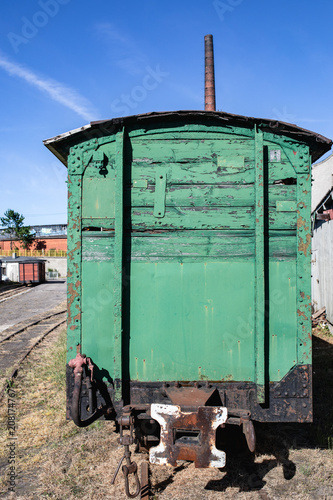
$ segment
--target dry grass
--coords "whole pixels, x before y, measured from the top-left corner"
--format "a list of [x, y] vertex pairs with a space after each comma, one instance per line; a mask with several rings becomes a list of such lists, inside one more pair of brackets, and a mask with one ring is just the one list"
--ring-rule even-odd
[[[99, 421], [85, 429], [79, 429], [71, 422], [65, 421], [65, 330], [60, 328], [47, 338], [33, 353], [15, 380], [13, 387], [17, 395], [17, 442], [17, 486], [15, 499], [30, 499], [124, 499], [123, 478], [120, 472], [115, 486], [111, 486], [112, 475], [123, 452], [117, 441], [113, 423]], [[151, 466], [152, 498], [164, 500], [170, 499], [189, 500], [230, 498], [245, 499], [333, 499], [333, 453], [329, 446], [333, 431], [332, 427], [333, 415], [332, 405], [333, 393], [332, 361], [333, 337], [319, 331], [314, 343], [315, 355], [315, 424], [306, 426], [294, 424], [262, 425], [257, 426], [258, 442], [258, 453], [254, 458], [246, 449], [242, 436], [234, 429], [230, 434], [231, 442], [227, 450], [227, 466], [225, 470], [208, 469], [200, 470], [187, 463], [181, 463], [175, 468]], [[7, 418], [7, 405], [5, 397], [1, 408], [0, 461], [2, 498], [8, 498], [6, 474], [8, 452], [6, 448], [8, 437], [6, 428]], [[138, 464], [144, 459], [145, 455], [134, 455]]]

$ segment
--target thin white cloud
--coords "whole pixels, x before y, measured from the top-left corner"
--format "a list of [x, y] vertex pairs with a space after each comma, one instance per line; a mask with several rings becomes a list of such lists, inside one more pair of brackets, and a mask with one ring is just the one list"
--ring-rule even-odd
[[61, 83], [51, 79], [42, 78], [32, 71], [23, 67], [16, 63], [10, 61], [0, 53], [0, 67], [9, 75], [19, 77], [34, 87], [47, 94], [55, 101], [67, 107], [89, 122], [95, 120], [97, 114], [88, 100], [81, 96], [74, 90]]
[[124, 33], [119, 32], [112, 23], [106, 23], [108, 22], [95, 25], [95, 32], [110, 49], [110, 56], [116, 65], [128, 73], [129, 75], [134, 76], [144, 74], [146, 66], [149, 62], [145, 53], [141, 51], [136, 40]]
[[166, 84], [176, 93], [177, 93], [182, 96], [185, 96], [187, 99], [199, 104], [200, 104], [199, 108], [197, 109], [201, 109], [204, 103], [204, 97], [203, 95], [199, 95], [198, 93], [193, 91], [193, 90], [190, 86], [172, 82], [167, 82]]

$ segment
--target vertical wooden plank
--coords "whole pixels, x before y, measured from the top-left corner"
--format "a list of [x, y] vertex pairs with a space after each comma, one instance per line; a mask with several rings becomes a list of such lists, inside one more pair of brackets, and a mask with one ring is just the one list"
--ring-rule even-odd
[[81, 161], [76, 145], [71, 150], [68, 160], [68, 232], [67, 239], [68, 243], [67, 262], [68, 266], [67, 273], [67, 360], [74, 358], [81, 346], [81, 297], [82, 283], [81, 268], [82, 256], [81, 233], [82, 175], [80, 170]]
[[311, 327], [311, 179], [310, 158], [307, 146], [299, 144], [297, 154], [297, 257], [297, 262], [296, 267], [297, 277], [296, 281], [297, 317], [297, 351], [298, 355], [297, 360], [299, 364], [311, 364], [312, 360], [311, 351], [311, 336], [312, 332]]
[[114, 368], [113, 372], [114, 386], [114, 401], [121, 401], [122, 397], [122, 388], [121, 384], [122, 368], [122, 284], [123, 262], [123, 173], [124, 151], [124, 128], [116, 134], [115, 177], [115, 235], [114, 258], [114, 305], [113, 315], [114, 321]]
[[264, 167], [263, 140], [263, 132], [256, 130], [255, 133], [255, 361], [255, 381], [257, 385], [257, 401], [262, 404], [265, 400], [265, 305], [265, 263], [264, 240]]

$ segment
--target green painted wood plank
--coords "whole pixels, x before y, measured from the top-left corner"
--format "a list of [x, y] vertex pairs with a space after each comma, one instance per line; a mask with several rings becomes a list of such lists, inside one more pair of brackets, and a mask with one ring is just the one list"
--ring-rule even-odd
[[79, 349], [80, 353], [82, 341], [81, 334], [81, 296], [82, 286], [81, 265], [82, 255], [81, 232], [81, 207], [82, 185], [82, 176], [71, 171], [72, 167], [74, 170], [78, 164], [76, 152], [72, 150], [69, 156], [69, 165], [70, 163], [68, 182], [68, 217], [67, 240], [67, 337], [67, 361], [75, 357]]
[[[152, 208], [138, 207], [132, 209], [131, 219], [131, 223], [133, 230], [153, 230], [157, 228], [162, 229], [220, 229], [233, 230], [255, 229], [255, 211], [254, 207], [167, 207], [164, 217], [158, 220], [154, 216]], [[296, 229], [297, 219], [295, 212], [279, 212], [275, 209], [269, 211], [269, 220], [271, 229], [278, 229], [285, 230]]]
[[103, 218], [95, 217], [89, 217], [91, 218], [86, 218], [82, 219], [82, 223], [83, 233], [84, 233], [86, 229], [89, 233], [90, 228], [99, 227], [100, 229], [102, 228], [106, 230], [111, 229], [115, 230], [114, 229], [114, 223], [115, 225], [114, 219]]
[[[239, 207], [254, 206], [255, 192], [254, 185], [226, 185], [222, 184], [204, 185], [186, 185], [172, 184], [168, 181], [166, 191], [165, 207], [183, 207], [226, 206]], [[155, 186], [147, 183], [141, 188], [134, 187], [130, 190], [128, 187], [125, 192], [131, 192], [130, 197], [132, 207], [153, 207]], [[269, 187], [268, 203], [272, 208], [276, 208], [277, 202], [289, 202], [296, 201], [296, 191], [295, 186], [287, 186], [273, 185]]]
[[231, 126], [226, 126], [224, 127], [220, 124], [213, 124], [207, 125], [203, 123], [198, 124], [188, 123], [180, 124], [179, 122], [169, 123], [167, 127], [162, 122], [159, 124], [147, 124], [146, 128], [132, 127], [129, 126], [128, 136], [132, 139], [139, 137], [155, 137], [162, 136], [167, 139], [181, 138], [183, 136], [190, 139], [197, 136], [200, 140], [203, 134], [213, 139], [215, 138], [219, 140], [226, 139], [230, 140], [231, 142], [240, 140], [241, 141], [253, 140], [254, 134], [253, 129]]
[[101, 231], [98, 236], [94, 235], [89, 235], [87, 231], [87, 233], [83, 233], [82, 238], [82, 261], [91, 261], [102, 262], [107, 261], [111, 262], [114, 258], [114, 246], [115, 238], [110, 236], [109, 232]]
[[[235, 186], [225, 185], [172, 185], [167, 181], [166, 196], [165, 203], [166, 207], [180, 207], [229, 206], [254, 206], [254, 185], [239, 185]], [[148, 185], [146, 189], [137, 189], [133, 188], [131, 191], [131, 201], [132, 207], [154, 207], [154, 185]]]
[[[135, 262], [131, 267], [131, 318], [135, 318], [131, 327], [130, 360], [130, 371], [131, 379], [144, 381], [197, 380], [254, 380], [254, 340], [253, 321], [254, 299], [254, 262], [206, 262], [180, 263], [175, 260], [169, 263], [161, 262]], [[240, 276], [248, 286], [235, 286]], [[239, 314], [239, 304], [242, 304], [242, 315]]]
[[[91, 357], [95, 366], [94, 372], [94, 376], [98, 380], [104, 379], [107, 384], [112, 383], [113, 375], [114, 352], [113, 309], [114, 299], [113, 294], [114, 282], [113, 284], [114, 270], [112, 262], [103, 259], [99, 260], [82, 260], [82, 352]], [[83, 241], [83, 254], [85, 251], [85, 241]]]
[[183, 164], [165, 160], [165, 162], [152, 165], [148, 163], [141, 162], [137, 163], [133, 162], [131, 172], [131, 178], [126, 181], [132, 185], [134, 181], [141, 180], [147, 180], [149, 184], [155, 184], [156, 172], [157, 168], [162, 169], [166, 174], [168, 181], [168, 185], [181, 184], [238, 184], [249, 184], [254, 183], [254, 171], [253, 164], [245, 164], [244, 168], [235, 168], [231, 173], [227, 167], [218, 167], [215, 161], [207, 161], [187, 163]]
[[265, 265], [264, 242], [264, 218], [265, 214], [264, 199], [265, 165], [264, 166], [263, 134], [260, 130], [255, 133], [255, 159], [256, 163], [255, 174], [255, 247], [255, 306], [256, 310], [255, 315], [255, 360], [256, 368], [255, 373], [257, 388], [257, 400], [260, 404], [265, 402]]
[[114, 218], [115, 210], [115, 181], [114, 177], [107, 177], [105, 178], [98, 173], [98, 177], [88, 177], [85, 175], [83, 179], [82, 210], [82, 217], [86, 218], [90, 217], [103, 218]]
[[[291, 368], [297, 364], [297, 348], [295, 336], [297, 329], [296, 308], [295, 310], [296, 298], [296, 254], [293, 260], [284, 259], [279, 261], [274, 261], [270, 260], [269, 267], [269, 381], [279, 381]], [[294, 241], [296, 244], [296, 238], [294, 234]]]
[[[234, 232], [231, 236], [223, 233], [217, 235], [218, 231], [207, 231], [203, 234], [197, 235], [198, 231], [185, 231], [160, 234], [156, 233], [149, 235], [142, 232], [132, 236], [130, 243], [128, 236], [124, 241], [125, 254], [129, 255], [131, 249], [130, 261], [145, 260], [170, 260], [177, 259], [183, 261], [196, 259], [209, 261], [213, 259], [232, 260], [253, 259], [255, 254], [255, 238], [251, 233], [241, 236]], [[112, 263], [114, 259], [114, 251], [115, 237], [106, 232], [83, 233], [82, 242], [82, 261], [108, 262]], [[270, 238], [269, 249], [269, 258], [276, 261], [296, 259], [296, 235], [279, 234]]]
[[236, 209], [228, 207], [207, 207], [198, 209], [197, 207], [182, 207], [168, 208], [165, 212], [163, 219], [155, 219], [152, 209], [139, 207], [132, 210], [131, 219], [131, 223], [133, 230], [141, 229], [148, 230], [167, 228], [172, 229], [231, 229], [250, 229], [254, 227], [254, 210], [250, 207], [240, 207]]
[[123, 261], [123, 187], [124, 129], [117, 133], [116, 142], [115, 183], [115, 198], [116, 202], [115, 211], [115, 232], [114, 255], [114, 280], [113, 297], [114, 303], [113, 305], [114, 341], [113, 377], [115, 385], [114, 397], [116, 401], [121, 401], [122, 395], [122, 389], [120, 383], [122, 376], [122, 283]]
[[137, 162], [143, 160], [153, 163], [162, 162], [173, 162], [178, 163], [191, 162], [196, 163], [218, 158], [217, 156], [229, 157], [231, 161], [236, 161], [237, 157], [251, 157], [253, 153], [250, 143], [246, 144], [238, 144], [236, 149], [234, 145], [232, 155], [222, 141], [210, 141], [201, 137], [201, 140], [184, 140], [181, 142], [169, 141], [167, 148], [164, 141], [150, 141], [148, 139], [137, 142], [132, 141], [131, 145], [132, 147], [133, 162]]

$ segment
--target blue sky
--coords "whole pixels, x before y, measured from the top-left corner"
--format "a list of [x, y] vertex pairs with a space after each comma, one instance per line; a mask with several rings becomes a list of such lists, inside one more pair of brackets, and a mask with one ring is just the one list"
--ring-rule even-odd
[[214, 40], [217, 109], [238, 114], [288, 121], [333, 138], [332, 70], [333, 44], [331, 30], [333, 3], [328, 0], [309, 1], [215, 0], [124, 1], [100, 0], [17, 0], [0, 4], [0, 106], [2, 119], [0, 125], [0, 159], [1, 171], [0, 216], [9, 207], [23, 214], [28, 225], [66, 223], [66, 168], [41, 144], [43, 140], [96, 120], [137, 113], [183, 109], [204, 109], [204, 34], [213, 33]]

